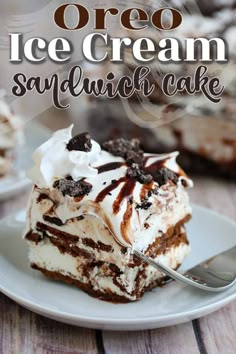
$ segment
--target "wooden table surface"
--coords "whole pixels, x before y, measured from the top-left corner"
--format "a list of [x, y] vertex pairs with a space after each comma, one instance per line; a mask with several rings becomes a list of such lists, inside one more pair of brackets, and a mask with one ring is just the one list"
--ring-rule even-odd
[[[183, 324], [165, 328], [147, 331], [123, 332], [102, 331], [79, 328], [53, 321], [33, 313], [16, 304], [5, 296], [0, 293], [0, 354], [29, 354], [34, 353], [38, 354], [55, 353], [114, 353], [127, 354], [125, 353], [143, 354], [147, 353], [182, 354], [208, 353], [213, 354], [236, 354], [236, 301], [212, 314], [200, 319]], [[214, 179], [197, 177], [195, 181], [195, 187], [191, 192], [191, 197], [193, 202], [209, 207], [236, 220], [236, 184]], [[26, 206], [27, 192], [10, 200], [0, 203], [0, 214], [1, 218]]]

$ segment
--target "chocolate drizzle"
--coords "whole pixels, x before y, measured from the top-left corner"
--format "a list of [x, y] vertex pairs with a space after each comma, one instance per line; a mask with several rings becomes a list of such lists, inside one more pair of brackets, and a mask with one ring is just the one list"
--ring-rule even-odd
[[170, 158], [171, 157], [169, 157], [156, 161], [148, 166], [146, 166], [149, 160], [153, 158], [154, 157], [156, 156], [146, 156], [144, 159], [144, 164], [145, 168], [144, 166], [145, 171], [146, 171], [152, 174], [154, 172], [158, 169], [159, 169], [165, 166], [166, 161]]
[[[121, 169], [117, 174], [117, 179], [109, 179], [98, 176], [98, 179], [103, 179], [101, 183], [105, 184], [95, 198], [95, 203], [99, 203], [103, 202], [105, 198], [108, 198], [108, 205], [112, 209], [108, 212], [116, 215], [120, 212], [122, 204], [122, 218], [120, 230], [123, 239], [130, 244], [132, 235], [131, 222], [132, 213], [136, 211], [138, 214], [138, 209], [147, 210], [153, 206], [150, 200], [153, 194], [157, 194], [158, 188], [171, 181], [176, 184], [179, 176], [164, 166], [167, 160], [172, 158], [173, 155], [153, 155], [145, 157], [143, 152], [140, 148], [138, 140], [126, 141], [122, 139], [118, 139], [104, 143], [103, 147], [113, 155], [122, 157], [125, 160], [110, 162], [96, 167], [99, 175]], [[87, 194], [88, 196], [93, 186], [84, 179], [76, 182], [69, 177], [55, 182], [53, 187], [59, 189], [64, 196], [69, 195], [75, 198], [80, 198], [78, 202]], [[76, 137], [71, 140], [70, 145], [66, 148], [73, 149], [78, 149], [84, 151], [90, 149], [89, 137], [85, 134]], [[133, 201], [134, 190], [137, 182], [141, 183], [140, 199], [140, 201]], [[108, 217], [106, 223], [111, 231], [113, 228]], [[58, 220], [51, 218], [46, 221], [56, 224]], [[109, 199], [112, 194], [119, 186], [120, 188], [116, 192], [116, 196]], [[123, 204], [124, 200], [127, 204]], [[104, 179], [107, 181], [103, 183]]]
[[131, 195], [134, 189], [136, 181], [131, 179], [128, 179], [128, 177], [124, 185], [120, 191], [118, 196], [113, 204], [113, 211], [116, 215], [119, 212], [120, 208], [120, 206], [123, 200]]
[[106, 172], [107, 172], [118, 169], [119, 168], [126, 165], [125, 164], [124, 162], [112, 162], [110, 163], [109, 163], [102, 165], [98, 167], [97, 166], [98, 174], [100, 174]]
[[[96, 198], [95, 202], [98, 203], [103, 201], [106, 197], [108, 195], [114, 190], [122, 183], [124, 183], [116, 199], [113, 204], [113, 211], [115, 215], [119, 212], [122, 201], [126, 198], [130, 197], [134, 189], [136, 182], [134, 179], [131, 179], [126, 176], [116, 180], [112, 180], [110, 185], [109, 185], [100, 192]], [[132, 203], [129, 204], [132, 205]]]
[[119, 185], [121, 183], [126, 181], [126, 177], [122, 177], [119, 179], [114, 183], [112, 183], [105, 188], [100, 192], [96, 198], [95, 202], [98, 203], [103, 201], [108, 194], [109, 196], [109, 193], [116, 189]]
[[[118, 188], [121, 183], [125, 183], [124, 184], [121, 189], [112, 206], [114, 214], [117, 214], [120, 210], [121, 205], [124, 199], [127, 199], [131, 197], [136, 184], [137, 180], [144, 184], [143, 185], [140, 194], [141, 204], [136, 207], [147, 210], [152, 204], [147, 200], [154, 194], [156, 194], [156, 188], [154, 193], [153, 186], [154, 180], [159, 183], [159, 187], [165, 184], [170, 180], [176, 184], [178, 179], [178, 175], [173, 172], [165, 167], [165, 163], [171, 157], [168, 156], [153, 163], [146, 167], [148, 160], [156, 157], [154, 156], [143, 157], [143, 162], [142, 169], [137, 165], [139, 173], [131, 173], [117, 180], [112, 180], [110, 184], [101, 191], [96, 198], [95, 202], [98, 203], [102, 202], [107, 196], [111, 195], [111, 192]], [[115, 162], [102, 165], [103, 166], [98, 167], [98, 173], [102, 173], [116, 169], [117, 169], [127, 164], [120, 162]], [[151, 178], [143, 179], [139, 176], [142, 174], [147, 177], [151, 176]], [[126, 212], [124, 218], [131, 213]], [[133, 204], [132, 203], [128, 203], [128, 207]], [[132, 168], [129, 166], [128, 170]]]
[[[103, 148], [115, 156], [119, 156], [125, 159], [127, 167], [127, 175], [130, 179], [134, 179], [143, 184], [150, 184], [154, 179], [161, 186], [165, 184], [170, 180], [176, 184], [178, 180], [178, 175], [165, 167], [165, 162], [172, 157], [170, 155], [165, 157], [167, 158], [159, 159], [154, 163], [146, 167], [148, 160], [156, 156], [144, 157], [144, 153], [140, 146], [140, 142], [136, 139], [132, 139], [131, 141], [123, 139], [116, 139], [107, 141], [103, 144]], [[114, 163], [109, 163], [111, 164], [104, 165], [98, 168], [99, 172], [100, 173], [120, 167], [121, 165]]]
[[127, 230], [128, 230], [130, 226], [130, 221], [132, 216], [133, 210], [132, 205], [133, 204], [129, 203], [127, 205], [126, 211], [124, 215], [123, 220], [121, 224], [121, 233], [125, 241], [129, 244], [131, 244], [131, 243], [127, 236]]

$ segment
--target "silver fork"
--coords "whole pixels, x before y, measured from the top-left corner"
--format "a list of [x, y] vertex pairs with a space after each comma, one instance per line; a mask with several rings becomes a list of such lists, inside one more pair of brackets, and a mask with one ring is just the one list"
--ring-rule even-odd
[[236, 269], [236, 247], [230, 250], [215, 256], [208, 260], [188, 270], [184, 275], [164, 265], [158, 261], [155, 261], [151, 258], [146, 256], [141, 252], [137, 250], [134, 250], [134, 254], [145, 262], [152, 266], [171, 278], [182, 283], [193, 286], [200, 289], [213, 292], [221, 292], [226, 290], [233, 286], [236, 282], [236, 277], [235, 273]]

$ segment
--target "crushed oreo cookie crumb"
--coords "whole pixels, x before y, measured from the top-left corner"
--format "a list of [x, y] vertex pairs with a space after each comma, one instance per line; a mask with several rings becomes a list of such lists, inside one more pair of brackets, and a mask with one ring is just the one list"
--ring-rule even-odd
[[152, 203], [145, 199], [145, 200], [142, 201], [140, 205], [139, 203], [136, 207], [136, 209], [141, 209], [148, 210], [152, 205]]
[[122, 138], [118, 139], [112, 140], [107, 141], [102, 145], [103, 149], [111, 153], [115, 156], [119, 156], [124, 158], [126, 161], [129, 166], [133, 163], [135, 163], [141, 165], [143, 164], [143, 159], [144, 153], [142, 149], [141, 151], [140, 144], [140, 143], [138, 139], [132, 139], [131, 141]]
[[44, 215], [43, 218], [45, 221], [56, 225], [58, 226], [62, 226], [63, 224], [63, 223], [59, 218], [46, 215]]
[[70, 151], [82, 151], [87, 152], [91, 151], [92, 147], [91, 139], [90, 135], [86, 132], [79, 134], [71, 139], [68, 143], [67, 145], [67, 149]]
[[80, 221], [85, 219], [86, 218], [82, 215], [75, 218], [77, 219], [75, 220]]
[[133, 197], [131, 197], [133, 196], [129, 197], [128, 201], [130, 204], [131, 205], [132, 205], [134, 201], [133, 202]]
[[57, 189], [65, 196], [67, 195], [73, 197], [78, 197], [83, 196], [87, 194], [91, 191], [92, 187], [92, 185], [82, 180], [77, 182], [73, 180], [69, 179], [62, 179], [54, 182], [53, 187]]
[[153, 179], [153, 178], [151, 174], [147, 174], [146, 172], [142, 170], [138, 164], [133, 163], [129, 168], [128, 166], [127, 172], [127, 176], [128, 176], [135, 179], [141, 183], [144, 184], [149, 184]]
[[[143, 184], [148, 184], [154, 180], [158, 182], [159, 186], [165, 185], [170, 180], [177, 185], [178, 177], [175, 173], [164, 167], [150, 173], [144, 170], [144, 152], [140, 147], [140, 143], [138, 139], [133, 139], [129, 141], [122, 138], [119, 139], [111, 140], [107, 141], [102, 145], [103, 149], [109, 152], [115, 156], [121, 157], [125, 159], [128, 166], [127, 172], [127, 176], [134, 179]], [[153, 190], [149, 192], [150, 196], [154, 193]], [[155, 194], [157, 194], [156, 190]]]
[[163, 186], [164, 185], [170, 180], [175, 184], [177, 184], [178, 180], [178, 176], [175, 173], [168, 169], [164, 167], [160, 169], [159, 169], [153, 173], [152, 174], [153, 177], [156, 182], [158, 182], [159, 186]]
[[153, 195], [158, 195], [158, 188], [154, 188], [154, 189], [149, 190], [147, 194], [149, 198], [150, 197]]
[[185, 179], [181, 179], [181, 183], [184, 188], [187, 188], [188, 186], [188, 184], [186, 180]]
[[128, 151], [126, 157], [126, 161], [129, 166], [133, 164], [133, 163], [137, 164], [141, 166], [143, 165], [143, 152], [140, 150], [137, 151], [139, 152], [133, 151]]

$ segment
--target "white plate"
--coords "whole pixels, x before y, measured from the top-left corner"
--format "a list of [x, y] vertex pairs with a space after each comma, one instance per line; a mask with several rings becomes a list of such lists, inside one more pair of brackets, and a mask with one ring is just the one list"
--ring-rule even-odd
[[26, 172], [32, 164], [31, 159], [32, 154], [36, 147], [37, 147], [41, 144], [51, 136], [51, 132], [40, 124], [34, 121], [29, 122], [31, 123], [25, 126], [25, 145], [17, 152], [17, 156], [12, 172], [5, 177], [0, 178], [0, 201], [7, 199], [15, 195], [31, 185], [31, 181], [26, 177]]
[[[127, 304], [113, 304], [94, 299], [76, 288], [65, 285], [61, 283], [49, 280], [38, 272], [30, 269], [27, 260], [27, 244], [21, 237], [25, 215], [21, 212], [0, 222], [0, 290], [9, 297], [32, 311], [62, 322], [85, 327], [114, 330], [139, 330], [155, 328], [176, 324], [200, 317], [218, 309], [236, 298], [236, 286], [223, 293], [210, 293], [172, 282], [163, 288], [157, 288], [150, 292], [146, 293], [141, 301]], [[183, 267], [190, 267], [219, 252], [224, 251], [236, 245], [236, 223], [229, 220], [207, 209], [198, 206], [194, 206], [193, 218], [188, 227], [189, 237], [192, 247], [192, 254], [185, 263]]]

